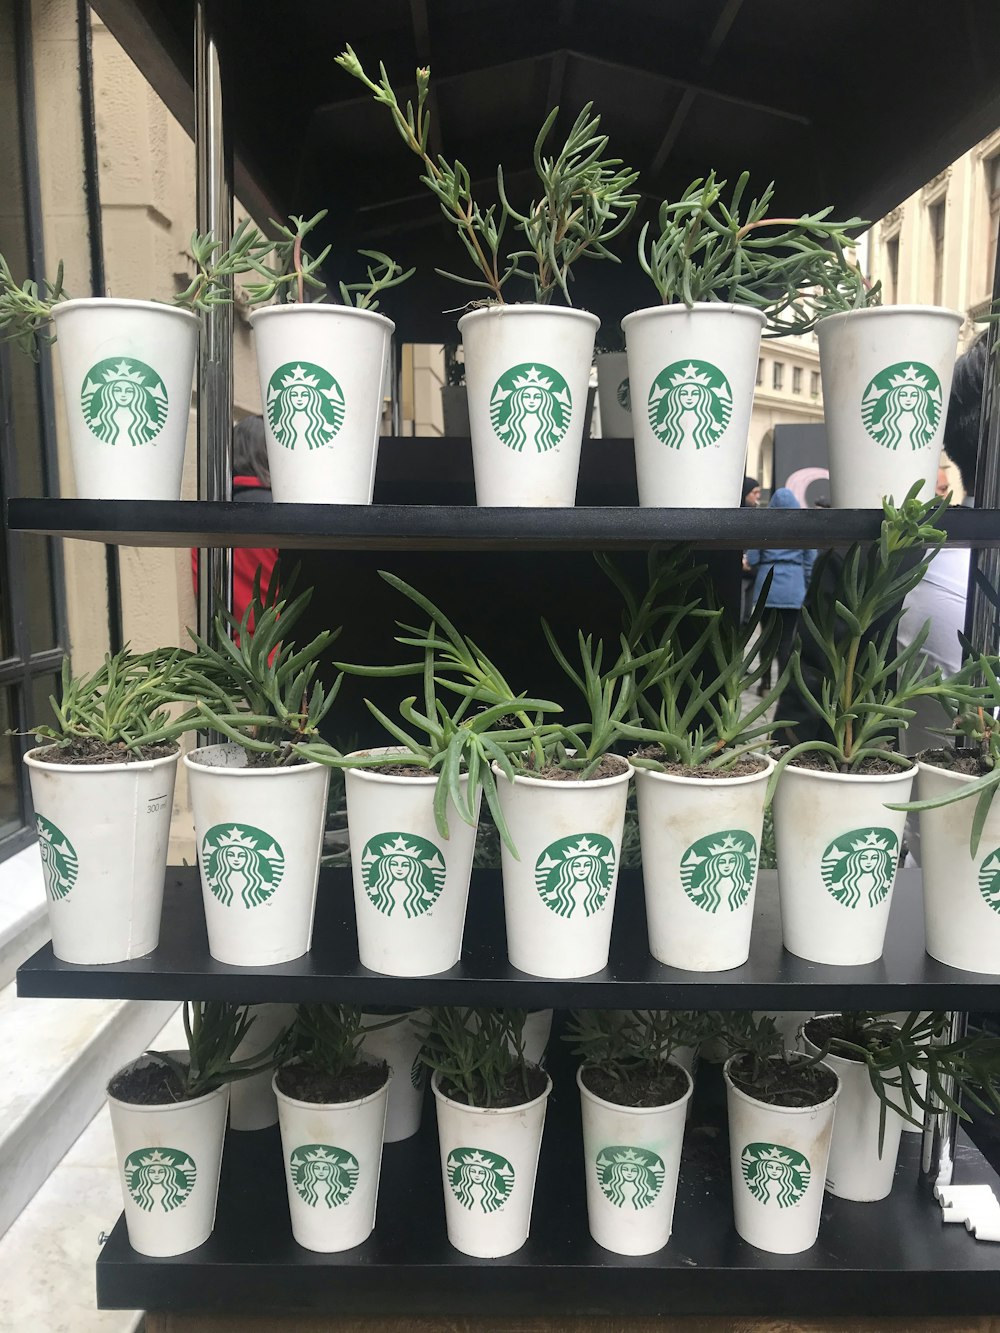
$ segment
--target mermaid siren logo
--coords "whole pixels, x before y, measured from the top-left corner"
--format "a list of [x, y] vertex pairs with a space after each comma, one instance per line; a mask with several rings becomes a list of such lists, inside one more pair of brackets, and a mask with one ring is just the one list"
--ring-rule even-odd
[[825, 887], [835, 899], [846, 907], [857, 908], [862, 902], [874, 908], [885, 899], [892, 885], [898, 858], [898, 839], [891, 829], [877, 827], [852, 830], [830, 843], [823, 854], [821, 872]]
[[649, 1150], [620, 1146], [601, 1149], [596, 1160], [596, 1171], [601, 1190], [611, 1203], [620, 1208], [630, 1207], [636, 1210], [644, 1209], [654, 1202], [661, 1190], [665, 1172], [664, 1164], [660, 1157]]
[[604, 835], [591, 833], [560, 839], [545, 848], [536, 861], [535, 874], [536, 888], [544, 904], [560, 916], [569, 917], [582, 908], [584, 915], [590, 917], [604, 906], [613, 884], [616, 861], [615, 845]]
[[35, 814], [36, 825], [39, 836], [38, 844], [41, 858], [46, 889], [50, 898], [54, 901], [66, 898], [76, 882], [79, 866], [78, 858], [73, 846], [57, 826], [40, 815]]
[[690, 360], [670, 364], [663, 369], [653, 382], [648, 396], [648, 419], [653, 432], [662, 443], [671, 448], [692, 447], [697, 450], [716, 445], [728, 427], [732, 412], [732, 392], [728, 381], [718, 367], [706, 361]]
[[982, 861], [980, 866], [978, 880], [980, 892], [987, 905], [1000, 915], [1000, 848], [997, 848]]
[[345, 1203], [354, 1191], [360, 1172], [359, 1162], [352, 1154], [336, 1146], [321, 1144], [307, 1144], [295, 1149], [290, 1155], [289, 1170], [293, 1186], [305, 1203], [312, 1207], [324, 1206], [331, 1209]]
[[109, 358], [96, 363], [85, 376], [81, 394], [81, 404], [86, 425], [98, 440], [113, 446], [139, 446], [152, 442], [161, 431], [168, 415], [168, 398], [163, 382], [152, 368], [139, 360]]
[[722, 904], [734, 912], [746, 902], [755, 881], [757, 852], [755, 838], [744, 830], [727, 830], [698, 840], [688, 848], [680, 862], [681, 883], [687, 896], [699, 908], [714, 914]]
[[215, 825], [207, 831], [202, 842], [201, 854], [204, 878], [212, 894], [225, 906], [232, 905], [235, 898], [248, 908], [256, 907], [271, 897], [280, 884], [283, 875], [285, 860], [281, 846], [264, 831], [248, 824]]
[[313, 450], [328, 445], [341, 429], [346, 409], [344, 396], [337, 380], [320, 366], [309, 362], [294, 362], [280, 366], [270, 377], [267, 395], [267, 417], [274, 439], [284, 448]]
[[447, 1174], [450, 1187], [455, 1197], [462, 1206], [471, 1211], [494, 1212], [503, 1207], [513, 1190], [515, 1181], [515, 1172], [510, 1162], [497, 1153], [462, 1146], [450, 1152], [447, 1161]]
[[743, 1179], [754, 1198], [764, 1205], [775, 1203], [782, 1209], [797, 1204], [805, 1195], [811, 1176], [810, 1164], [805, 1156], [793, 1149], [768, 1143], [748, 1143], [741, 1154], [741, 1168]]
[[895, 450], [901, 445], [915, 451], [925, 448], [932, 442], [941, 419], [943, 396], [939, 378], [930, 366], [919, 362], [892, 364], [871, 379], [862, 397], [861, 414], [865, 428], [873, 440], [889, 449]]
[[490, 415], [493, 428], [499, 440], [516, 452], [522, 452], [528, 445], [528, 452], [544, 453], [552, 449], [565, 437], [572, 413], [572, 398], [566, 381], [558, 372], [546, 365], [524, 363], [511, 368], [496, 381], [490, 399]]
[[144, 1211], [151, 1212], [160, 1207], [167, 1213], [184, 1204], [190, 1196], [195, 1186], [197, 1175], [195, 1163], [187, 1154], [176, 1149], [157, 1147], [134, 1152], [127, 1157], [123, 1167], [128, 1194]]
[[433, 843], [417, 835], [388, 832], [370, 839], [365, 845], [361, 859], [361, 875], [366, 894], [376, 908], [389, 917], [400, 908], [407, 919], [421, 916], [432, 908], [443, 890], [446, 878], [446, 864], [440, 851]]

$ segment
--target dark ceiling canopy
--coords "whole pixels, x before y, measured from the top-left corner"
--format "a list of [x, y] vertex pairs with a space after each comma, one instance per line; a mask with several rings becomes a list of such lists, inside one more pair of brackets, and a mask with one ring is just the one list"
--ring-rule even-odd
[[[532, 196], [532, 142], [551, 105], [562, 108], [553, 142], [588, 100], [594, 103], [616, 153], [640, 171], [641, 217], [711, 168], [732, 182], [746, 168], [758, 189], [775, 180], [779, 210], [795, 214], [832, 204], [838, 216], [880, 217], [1000, 123], [1000, 2], [994, 0], [686, 0], [354, 0], [217, 0], [210, 11], [222, 62], [225, 114], [237, 160], [236, 188], [260, 218], [330, 209], [323, 238], [348, 257], [359, 247], [384, 249], [419, 274], [385, 303], [405, 339], [454, 341], [454, 316], [441, 310], [462, 305], [469, 292], [434, 275], [434, 267], [461, 268], [463, 253], [385, 112], [333, 60], [349, 41], [371, 74], [382, 59], [401, 98], [412, 93], [415, 66], [430, 65], [436, 132], [441, 151], [466, 163], [487, 203], [501, 162], [511, 195], [525, 204]], [[191, 128], [193, 0], [92, 0], [95, 8], [183, 123]], [[593, 264], [581, 268], [575, 302], [597, 311], [607, 324], [654, 295], [633, 261], [635, 230], [618, 241], [625, 265]]]

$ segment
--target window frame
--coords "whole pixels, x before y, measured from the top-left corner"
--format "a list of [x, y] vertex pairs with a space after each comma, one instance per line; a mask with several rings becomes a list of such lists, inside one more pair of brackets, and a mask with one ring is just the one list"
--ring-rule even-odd
[[772, 390], [775, 392], [782, 392], [784, 379], [784, 363], [776, 360], [772, 364]]

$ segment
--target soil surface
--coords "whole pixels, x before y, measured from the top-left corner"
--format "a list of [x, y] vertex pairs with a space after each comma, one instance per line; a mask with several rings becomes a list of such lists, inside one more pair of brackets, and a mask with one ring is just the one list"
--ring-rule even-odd
[[818, 1105], [828, 1100], [836, 1092], [837, 1080], [832, 1071], [819, 1064], [809, 1064], [799, 1060], [787, 1062], [778, 1058], [767, 1063], [762, 1079], [751, 1083], [752, 1061], [747, 1055], [733, 1061], [729, 1068], [729, 1075], [735, 1086], [752, 1098], [769, 1105], [789, 1107], [805, 1107]]
[[433, 778], [437, 777], [437, 772], [429, 769], [428, 767], [403, 763], [386, 764], [375, 767], [364, 767], [358, 771], [398, 777]]
[[[888, 1048], [892, 1042], [892, 1035], [887, 1036], [880, 1031], [866, 1031], [863, 1035], [851, 1030], [849, 1024], [840, 1014], [826, 1017], [809, 1019], [805, 1025], [805, 1033], [815, 1046], [822, 1049], [829, 1040], [839, 1038], [874, 1051]], [[836, 1048], [829, 1052], [841, 1058], [861, 1063], [861, 1056], [841, 1048]]]
[[309, 762], [301, 756], [296, 754], [289, 758], [284, 756], [278, 757], [271, 753], [249, 750], [245, 750], [247, 768], [258, 769], [292, 768], [301, 766]]
[[298, 1101], [320, 1104], [332, 1104], [359, 1100], [378, 1091], [388, 1079], [388, 1066], [384, 1061], [376, 1063], [363, 1062], [336, 1076], [302, 1062], [297, 1061], [281, 1067], [277, 1076], [277, 1086], [284, 1094]]
[[582, 1073], [582, 1082], [588, 1090], [604, 1100], [618, 1105], [634, 1107], [656, 1107], [669, 1105], [684, 1096], [688, 1089], [688, 1081], [682, 1070], [669, 1064], [655, 1064], [635, 1071], [625, 1079], [620, 1079], [602, 1069], [587, 1066]]
[[[524, 767], [514, 770], [521, 776], [557, 781], [581, 781], [580, 769], [567, 769], [554, 765], [539, 769]], [[598, 766], [585, 780], [594, 781], [619, 776], [627, 771], [628, 764], [624, 758], [615, 754], [606, 754], [601, 760]]]
[[922, 762], [959, 774], [978, 777], [992, 772], [992, 767], [985, 761], [980, 753], [973, 749], [956, 750], [952, 746], [939, 749], [933, 749], [922, 752], [918, 757]]
[[94, 737], [72, 741], [68, 746], [50, 745], [40, 750], [35, 757], [46, 763], [72, 765], [106, 765], [146, 761], [168, 757], [177, 753], [179, 748], [176, 743], [143, 746], [136, 750], [129, 750], [124, 742], [108, 743]]
[[653, 760], [662, 765], [662, 771], [671, 775], [699, 779], [726, 779], [751, 776], [766, 770], [767, 764], [763, 758], [752, 755], [747, 755], [724, 767], [711, 767], [705, 764], [690, 767], [668, 760], [663, 750], [656, 746], [648, 746], [636, 751], [636, 755]]
[[[905, 765], [899, 765], [888, 759], [868, 757], [860, 765], [849, 770], [850, 775], [865, 776], [899, 774], [913, 766], [909, 759]], [[789, 766], [815, 771], [835, 773], [847, 772], [831, 762], [833, 757], [820, 752], [809, 751], [792, 760]], [[775, 752], [774, 757], [779, 758], [781, 752]]]
[[[519, 1069], [510, 1074], [500, 1095], [489, 1103], [491, 1108], [507, 1108], [522, 1105], [533, 1100], [545, 1092], [546, 1086], [546, 1074], [536, 1065], [526, 1065], [524, 1069], [524, 1080]], [[464, 1105], [485, 1106], [485, 1097], [477, 1097], [475, 1102], [470, 1102], [463, 1092], [453, 1086], [446, 1078], [441, 1083], [441, 1090], [448, 1098]], [[524, 1085], [527, 1081], [528, 1093], [525, 1096]]]
[[137, 1105], [160, 1105], [191, 1100], [184, 1088], [182, 1081], [174, 1070], [164, 1065], [151, 1063], [142, 1066], [124, 1070], [114, 1076], [108, 1086], [108, 1093], [119, 1101]]

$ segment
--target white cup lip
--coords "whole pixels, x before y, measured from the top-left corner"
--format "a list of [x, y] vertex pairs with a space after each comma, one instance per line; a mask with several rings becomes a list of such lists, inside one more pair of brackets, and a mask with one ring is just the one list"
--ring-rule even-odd
[[302, 1101], [282, 1092], [276, 1083], [282, 1066], [274, 1070], [271, 1081], [271, 1088], [278, 1101], [290, 1107], [307, 1111], [335, 1110], [340, 1111], [358, 1108], [369, 1104], [386, 1095], [393, 1077], [393, 1069], [387, 1065], [387, 1077], [379, 1087], [364, 1097], [348, 1101], [324, 1103], [308, 1101]]
[[[807, 1054], [812, 1055], [817, 1053], [819, 1048], [806, 1033], [806, 1028], [813, 1019], [819, 1019], [840, 1017], [836, 1011], [825, 1013], [815, 1013], [811, 1019], [807, 1019], [800, 1025], [797, 1034]], [[835, 1052], [829, 1052], [824, 1058], [823, 1063], [838, 1073], [838, 1066], [843, 1066], [845, 1070], [865, 1071], [866, 1067], [863, 1061], [852, 1060]], [[827, 1064], [834, 1061], [838, 1064]], [[897, 1029], [899, 1025], [893, 1024]]]
[[690, 1072], [673, 1060], [669, 1060], [669, 1064], [683, 1073], [687, 1081], [687, 1091], [674, 1101], [654, 1106], [641, 1107], [611, 1102], [599, 1096], [585, 1086], [582, 1076], [587, 1066], [582, 1064], [577, 1068], [576, 1079], [581, 1095], [603, 1109], [638, 1117], [658, 1114], [664, 1111], [686, 1106], [693, 1093], [694, 1082]]
[[832, 313], [819, 319], [816, 326], [817, 331], [835, 322], [876, 317], [882, 319], [912, 315], [919, 315], [931, 317], [945, 317], [960, 327], [966, 317], [962, 313], [947, 307], [928, 304], [893, 304]]
[[[384, 773], [377, 767], [371, 768], [349, 765], [344, 770], [354, 778], [386, 784], [409, 787], [414, 785], [427, 787], [436, 786], [439, 776], [439, 772], [429, 772], [425, 775], [405, 775]], [[411, 753], [405, 746], [372, 746], [349, 753], [346, 758], [360, 758], [375, 755], [398, 755], [403, 761]], [[468, 782], [468, 773], [461, 773], [460, 782]]]
[[199, 316], [193, 312], [164, 302], [131, 298], [113, 297], [80, 297], [58, 302], [52, 309], [53, 320], [57, 320], [63, 313], [84, 308], [117, 309], [153, 311], [199, 323]]
[[181, 755], [179, 745], [172, 754], [150, 759], [138, 759], [128, 762], [104, 764], [64, 764], [47, 761], [38, 757], [42, 751], [53, 747], [53, 743], [32, 748], [23, 757], [25, 763], [31, 768], [35, 768], [48, 773], [59, 773], [83, 775], [133, 772], [131, 773], [147, 772], [161, 766], [176, 765]]
[[916, 769], [920, 772], [932, 773], [958, 785], [968, 785], [978, 780], [976, 775], [961, 773], [927, 761], [923, 759], [922, 755], [917, 755], [916, 760]]
[[293, 314], [316, 313], [323, 315], [346, 315], [352, 318], [361, 318], [387, 326], [390, 333], [395, 332], [395, 324], [390, 318], [380, 312], [337, 303], [323, 302], [308, 302], [306, 303], [291, 303], [263, 306], [252, 310], [247, 318], [251, 328], [264, 317], [281, 316], [287, 317]]
[[[578, 791], [590, 789], [603, 789], [630, 780], [635, 770], [624, 756], [616, 756], [626, 763], [626, 771], [606, 778], [585, 780], [571, 779], [552, 779], [528, 775], [516, 772], [512, 783], [552, 790], [563, 789], [570, 791]], [[510, 781], [495, 761], [491, 766], [496, 777], [509, 783]]]
[[864, 783], [878, 785], [888, 785], [899, 783], [908, 778], [912, 779], [917, 769], [916, 763], [911, 760], [909, 768], [900, 766], [897, 772], [886, 774], [842, 773], [787, 765], [783, 771], [779, 783], [790, 773], [794, 773], [798, 777], [843, 783]]
[[204, 774], [217, 775], [244, 780], [279, 777], [284, 778], [321, 769], [326, 767], [314, 761], [307, 761], [291, 766], [267, 767], [254, 768], [248, 767], [232, 767], [222, 764], [208, 764], [198, 757], [210, 752], [230, 749], [235, 751], [240, 748], [236, 742], [227, 741], [218, 744], [199, 747], [183, 756], [183, 762], [188, 768]]
[[669, 773], [636, 766], [634, 770], [638, 781], [648, 778], [672, 784], [682, 785], [692, 788], [704, 787], [710, 789], [717, 785], [728, 788], [740, 785], [747, 785], [769, 780], [777, 762], [768, 755], [761, 753], [756, 756], [765, 761], [766, 767], [758, 772], [750, 774], [727, 777], [723, 770], [717, 778], [696, 778], [674, 773]]
[[724, 1079], [729, 1093], [751, 1106], [784, 1116], [812, 1116], [818, 1111], [829, 1107], [836, 1103], [841, 1091], [841, 1081], [837, 1071], [823, 1061], [819, 1062], [832, 1074], [836, 1081], [836, 1086], [832, 1095], [820, 1103], [804, 1107], [787, 1107], [763, 1102], [744, 1092], [733, 1083], [729, 1071], [731, 1064], [741, 1056], [738, 1051], [727, 1059], [723, 1068]]
[[530, 1101], [509, 1107], [476, 1107], [450, 1098], [440, 1089], [441, 1071], [433, 1071], [431, 1085], [436, 1101], [464, 1112], [469, 1112], [478, 1116], [498, 1118], [520, 1114], [530, 1110], [546, 1100], [551, 1093], [553, 1086], [551, 1077], [543, 1070], [546, 1080], [546, 1087], [541, 1093]]
[[569, 317], [589, 322], [596, 332], [601, 324], [599, 317], [588, 311], [572, 307], [545, 305], [535, 302], [523, 302], [525, 303], [495, 304], [470, 311], [461, 316], [456, 325], [460, 332], [466, 324], [486, 318], [505, 319], [532, 316], [551, 318], [556, 317]]
[[762, 329], [767, 322], [764, 313], [749, 306], [727, 302], [696, 302], [690, 307], [681, 301], [672, 303], [646, 307], [631, 312], [622, 318], [621, 329], [626, 332], [629, 324], [656, 318], [689, 316], [703, 312], [749, 318], [758, 323]]
[[[229, 1092], [230, 1084], [224, 1083], [197, 1098], [182, 1101], [150, 1104], [128, 1102], [114, 1096], [105, 1088], [108, 1102], [132, 1112], [143, 1114], [154, 1114], [184, 1109], [200, 1107]], [[139, 1065], [143, 1061], [153, 1064], [158, 1063], [150, 1052], [145, 1052], [117, 1069], [108, 1081], [107, 1088], [118, 1075]], [[174, 1050], [167, 1053], [182, 1059], [187, 1053], [184, 1051]]]

